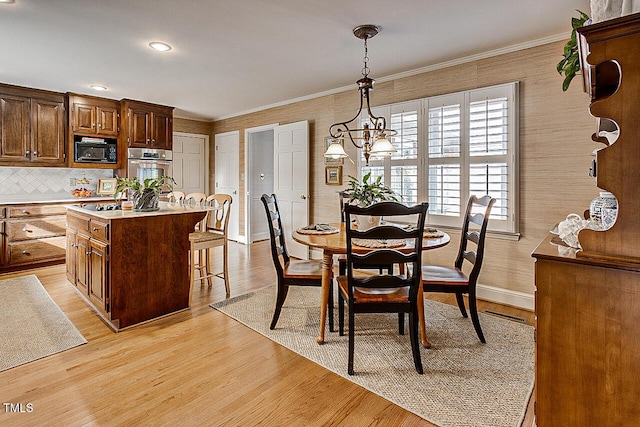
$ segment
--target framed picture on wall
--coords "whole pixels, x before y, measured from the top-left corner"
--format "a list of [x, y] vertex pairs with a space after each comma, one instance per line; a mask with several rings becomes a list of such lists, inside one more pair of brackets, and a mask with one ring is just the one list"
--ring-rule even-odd
[[331, 166], [326, 168], [325, 166], [326, 184], [331, 185], [342, 185], [342, 166]]
[[108, 179], [99, 179], [98, 184], [97, 190], [97, 194], [102, 195], [114, 195], [116, 191], [117, 185], [117, 180], [114, 178], [110, 178]]
[[[324, 164], [327, 165], [343, 165], [344, 161], [343, 157], [338, 159], [328, 158], [324, 158]], [[333, 142], [333, 138], [329, 137], [325, 137], [325, 151], [328, 149], [329, 145]], [[339, 143], [343, 145], [343, 140]]]

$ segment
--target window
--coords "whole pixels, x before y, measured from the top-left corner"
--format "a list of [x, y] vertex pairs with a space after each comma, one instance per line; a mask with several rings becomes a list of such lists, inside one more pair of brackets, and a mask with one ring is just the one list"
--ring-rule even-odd
[[492, 211], [488, 228], [499, 232], [518, 233], [517, 196], [518, 83], [501, 85], [375, 108], [373, 114], [385, 116], [392, 129], [399, 133], [391, 140], [397, 151], [391, 158], [370, 159], [370, 166], [365, 168], [363, 157], [360, 163], [361, 175], [372, 170], [372, 176], [382, 175], [385, 183], [402, 196], [402, 201], [407, 204], [413, 204], [426, 199], [429, 203], [428, 224], [459, 227], [469, 196], [473, 194], [480, 196], [488, 194], [497, 199]]

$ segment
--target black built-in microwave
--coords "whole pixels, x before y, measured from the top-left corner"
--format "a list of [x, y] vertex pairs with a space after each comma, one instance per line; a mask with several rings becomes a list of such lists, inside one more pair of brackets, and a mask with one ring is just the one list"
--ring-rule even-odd
[[107, 142], [109, 141], [101, 142], [75, 141], [75, 149], [74, 160], [78, 163], [102, 163], [117, 164], [117, 142]]

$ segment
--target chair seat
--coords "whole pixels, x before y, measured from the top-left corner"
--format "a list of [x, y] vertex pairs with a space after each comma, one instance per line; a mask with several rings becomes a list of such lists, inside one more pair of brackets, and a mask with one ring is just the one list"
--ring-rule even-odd
[[[382, 302], [389, 303], [407, 303], [409, 300], [409, 287], [395, 288], [368, 288], [354, 287], [354, 303], [378, 303]], [[340, 291], [345, 297], [348, 296], [348, 281], [347, 276], [339, 276], [338, 280]]]
[[290, 260], [290, 262], [284, 266], [283, 273], [284, 277], [287, 278], [310, 279], [322, 277], [322, 262], [314, 260]]
[[467, 285], [469, 281], [465, 274], [458, 269], [438, 266], [429, 265], [429, 266], [422, 266], [422, 283], [429, 285]]
[[217, 240], [224, 241], [224, 235], [217, 233], [208, 232], [204, 232], [196, 231], [198, 232], [193, 232], [189, 234], [189, 241], [195, 243], [211, 242]]

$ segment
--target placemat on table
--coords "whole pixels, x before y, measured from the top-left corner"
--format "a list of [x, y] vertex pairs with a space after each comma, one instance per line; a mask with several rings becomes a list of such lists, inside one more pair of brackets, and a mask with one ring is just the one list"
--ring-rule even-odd
[[318, 235], [329, 234], [337, 234], [340, 230], [327, 224], [314, 224], [295, 230], [300, 234]]
[[369, 239], [353, 239], [352, 242], [356, 245], [361, 247], [372, 248], [390, 248], [401, 247], [406, 245], [406, 240], [402, 239], [375, 239], [377, 240]]

